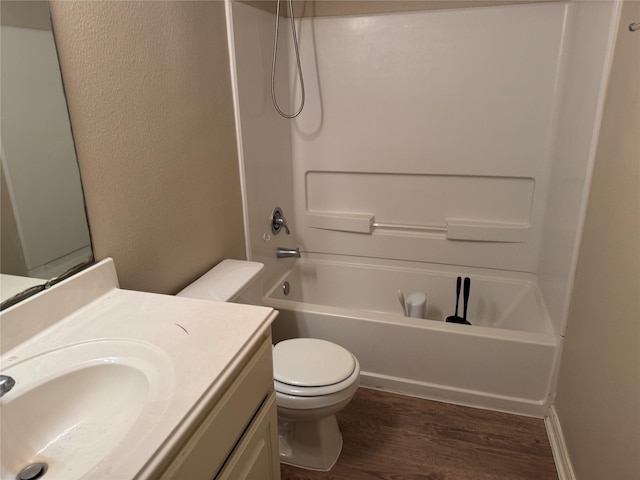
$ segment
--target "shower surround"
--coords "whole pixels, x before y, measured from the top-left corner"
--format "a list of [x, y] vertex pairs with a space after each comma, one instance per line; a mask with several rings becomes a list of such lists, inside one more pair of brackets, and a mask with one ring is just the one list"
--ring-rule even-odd
[[[362, 359], [363, 383], [436, 399], [543, 416], [553, 398], [587, 194], [619, 7], [617, 2], [572, 1], [340, 16], [306, 17], [296, 21], [306, 90], [306, 107], [296, 120], [281, 119], [271, 105], [270, 83], [274, 14], [240, 2], [227, 3], [245, 205], [248, 258], [265, 263], [266, 303], [283, 311], [275, 327], [276, 336], [309, 335], [341, 342]], [[509, 329], [502, 306], [471, 327], [443, 323], [444, 317], [453, 313], [456, 275], [472, 277], [472, 303], [515, 305], [525, 330]], [[277, 98], [286, 111], [298, 103], [300, 91], [288, 23], [282, 22], [276, 85]], [[391, 308], [398, 287], [423, 292], [434, 301], [424, 320], [409, 322]], [[284, 209], [292, 234], [272, 235], [268, 216], [276, 205]], [[302, 250], [303, 261], [276, 260], [275, 248], [297, 246]], [[295, 300], [276, 298], [280, 283], [289, 277]], [[452, 372], [450, 366], [456, 359], [477, 366], [465, 375]], [[516, 385], [525, 384], [534, 364], [536, 388], [517, 390]], [[300, 274], [306, 271], [322, 272], [323, 283]], [[384, 355], [376, 358], [367, 352], [384, 343]], [[368, 271], [358, 282], [348, 272]], [[524, 283], [525, 290], [503, 288]], [[407, 278], [421, 278], [409, 287]], [[313, 10], [313, 2], [306, 2], [307, 13]], [[318, 296], [317, 289], [334, 293]], [[529, 352], [524, 345], [539, 345]]]

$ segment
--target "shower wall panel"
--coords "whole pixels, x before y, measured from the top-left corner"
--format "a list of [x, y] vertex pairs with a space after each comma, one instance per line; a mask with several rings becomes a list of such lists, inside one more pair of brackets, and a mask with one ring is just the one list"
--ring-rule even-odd
[[[240, 155], [244, 177], [245, 221], [249, 258], [265, 263], [267, 285], [291, 266], [292, 260], [275, 260], [275, 248], [300, 246], [303, 252], [402, 260], [535, 273], [555, 330], [563, 335], [581, 229], [615, 30], [617, 2], [565, 1], [561, 2], [431, 11], [306, 18], [297, 21], [300, 49], [306, 89], [306, 105], [300, 117], [290, 121], [277, 116], [271, 104], [270, 83], [274, 14], [240, 3], [230, 2]], [[301, 92], [288, 23], [282, 22], [276, 91], [281, 107], [288, 111], [298, 104]], [[271, 235], [269, 216], [275, 205], [284, 209], [292, 234]]]
[[603, 2], [579, 1], [571, 4], [571, 27], [567, 39], [563, 93], [558, 110], [552, 169], [547, 193], [548, 205], [545, 217], [545, 225], [537, 269], [539, 283], [548, 311], [557, 331], [561, 334], [565, 332], [575, 269], [597, 143], [602, 112], [615, 40], [620, 3], [611, 1]]
[[[294, 235], [273, 235], [271, 231], [270, 213], [277, 206], [281, 207], [292, 225], [293, 222], [292, 171], [290, 121], [279, 116], [272, 107], [270, 87], [274, 15], [241, 3], [231, 2], [231, 26], [235, 65], [234, 92], [239, 113], [236, 121], [238, 133], [244, 192], [244, 208], [248, 258], [265, 264], [265, 280], [267, 284], [271, 279], [280, 275], [290, 266], [288, 261], [276, 260], [275, 247], [290, 247], [295, 245]], [[286, 35], [280, 35], [280, 56], [277, 73], [276, 92], [281, 108], [289, 110], [289, 81], [287, 73], [288, 65], [287, 61], [288, 39]]]
[[[558, 3], [438, 11], [301, 19], [298, 29], [307, 96], [306, 108], [292, 124], [294, 202], [296, 206], [295, 219], [305, 251], [409, 260], [535, 272], [543, 226], [554, 120], [560, 77], [560, 62], [568, 6]], [[295, 54], [289, 54], [293, 94], [299, 90], [294, 72]]]
[[[483, 218], [482, 225], [496, 227], [495, 242], [505, 240], [498, 232], [498, 226], [527, 231], [530, 223], [531, 208], [535, 187], [534, 179], [501, 177], [409, 174], [362, 173], [352, 172], [314, 172], [306, 174], [306, 203], [308, 226], [331, 230], [351, 231], [349, 225], [336, 226], [327, 220], [322, 226], [312, 222], [316, 216], [341, 218], [342, 214], [336, 213], [345, 210], [370, 217], [370, 229], [393, 228], [397, 230], [440, 231], [449, 238], [451, 233], [447, 225], [465, 223], [474, 224], [464, 219], [471, 218]], [[441, 199], [449, 196], [450, 192], [465, 192], [474, 191], [472, 202], [463, 195], [451, 195], [447, 203], [441, 203]], [[406, 208], [413, 203], [418, 203], [421, 208]], [[375, 215], [362, 212], [373, 211]]]

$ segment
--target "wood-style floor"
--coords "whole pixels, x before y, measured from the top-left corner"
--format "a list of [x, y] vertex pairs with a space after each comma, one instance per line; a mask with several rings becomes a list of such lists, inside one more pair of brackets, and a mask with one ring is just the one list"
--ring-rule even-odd
[[453, 405], [368, 389], [360, 388], [351, 403], [337, 416], [344, 442], [341, 457], [330, 472], [317, 472], [281, 465], [282, 480], [314, 480], [318, 479], [359, 480], [385, 479], [390, 480], [558, 480], [558, 478], [543, 420]]

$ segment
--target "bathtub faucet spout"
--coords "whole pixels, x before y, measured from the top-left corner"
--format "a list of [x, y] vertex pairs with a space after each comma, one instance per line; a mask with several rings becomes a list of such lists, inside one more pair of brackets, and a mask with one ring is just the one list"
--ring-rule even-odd
[[276, 255], [278, 259], [285, 258], [300, 258], [301, 256], [299, 249], [300, 248], [289, 249], [287, 248], [277, 247], [276, 251]]

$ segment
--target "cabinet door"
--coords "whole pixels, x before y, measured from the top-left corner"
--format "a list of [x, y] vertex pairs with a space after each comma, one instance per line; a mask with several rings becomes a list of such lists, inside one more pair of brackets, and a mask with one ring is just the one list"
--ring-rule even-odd
[[275, 393], [272, 393], [267, 399], [260, 411], [251, 424], [227, 464], [220, 473], [217, 478], [221, 480], [280, 480], [280, 471], [278, 445], [278, 430], [276, 412]]

